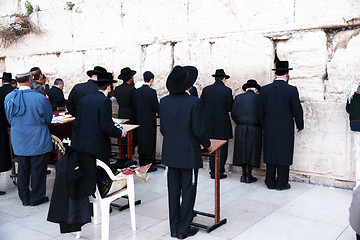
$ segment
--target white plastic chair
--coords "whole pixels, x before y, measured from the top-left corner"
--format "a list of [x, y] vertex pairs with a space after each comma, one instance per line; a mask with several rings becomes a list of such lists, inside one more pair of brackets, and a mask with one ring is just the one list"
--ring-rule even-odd
[[136, 231], [135, 207], [135, 203], [134, 182], [133, 175], [123, 175], [119, 177], [115, 176], [109, 167], [102, 161], [97, 159], [96, 161], [96, 165], [102, 167], [106, 172], [110, 178], [110, 179], [114, 181], [121, 180], [125, 178], [127, 179], [127, 187], [120, 190], [110, 195], [103, 198], [101, 196], [97, 186], [96, 187], [95, 197], [97, 198], [90, 197], [90, 200], [93, 204], [93, 223], [97, 224], [101, 223], [101, 240], [109, 240], [109, 215], [110, 203], [117, 199], [122, 197], [128, 194], [128, 199], [131, 218], [131, 222], [132, 230]]

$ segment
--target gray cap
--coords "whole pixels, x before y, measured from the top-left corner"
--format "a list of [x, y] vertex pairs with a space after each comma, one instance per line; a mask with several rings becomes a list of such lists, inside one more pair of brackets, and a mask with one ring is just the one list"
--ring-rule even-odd
[[21, 71], [20, 70], [17, 74], [16, 72], [16, 77], [21, 77], [30, 76], [30, 72], [28, 69], [27, 71], [25, 70]]

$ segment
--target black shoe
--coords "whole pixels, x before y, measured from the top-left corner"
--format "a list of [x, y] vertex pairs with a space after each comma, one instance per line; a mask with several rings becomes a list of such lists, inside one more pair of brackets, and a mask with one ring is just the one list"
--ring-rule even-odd
[[157, 171], [157, 168], [152, 166], [150, 166], [150, 167], [147, 172], [148, 172], [148, 173]]
[[280, 191], [290, 189], [291, 187], [290, 183], [289, 185], [288, 183], [285, 187], [281, 188], [277, 187], [276, 190]]
[[49, 198], [45, 196], [45, 197], [42, 198], [32, 203], [30, 203], [30, 206], [35, 206], [39, 205], [43, 203], [45, 203], [49, 201]]
[[25, 206], [29, 206], [29, 203], [25, 202], [23, 202], [22, 205]]
[[240, 179], [240, 182], [245, 182], [246, 180], [246, 178], [243, 174]]
[[248, 176], [247, 176], [245, 180], [245, 183], [252, 183], [257, 181], [257, 178], [252, 176], [252, 175]]
[[188, 237], [194, 236], [199, 230], [198, 228], [194, 227], [192, 227], [190, 226], [188, 231], [187, 234], [177, 234], [177, 238], [180, 239], [184, 239]]
[[51, 172], [52, 171], [48, 169], [47, 172], [47, 174], [50, 174]]
[[0, 195], [5, 195], [7, 193], [4, 191], [0, 191]]
[[173, 238], [177, 238], [177, 233], [175, 232], [171, 232], [170, 236]]

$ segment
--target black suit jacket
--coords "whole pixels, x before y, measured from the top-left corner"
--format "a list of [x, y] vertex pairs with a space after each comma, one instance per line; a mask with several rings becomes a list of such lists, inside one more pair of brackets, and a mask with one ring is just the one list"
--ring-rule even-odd
[[163, 136], [162, 157], [162, 163], [170, 167], [177, 168], [197, 169], [203, 167], [200, 143], [207, 149], [210, 145], [210, 141], [208, 136], [204, 127], [204, 114], [201, 99], [191, 96], [184, 92], [185, 93], [174, 95], [168, 95], [160, 100], [160, 130]]
[[0, 138], [1, 142], [0, 147], [0, 172], [9, 171], [12, 167], [12, 160], [11, 158], [10, 147], [8, 129], [10, 126], [8, 122], [5, 114], [4, 105], [4, 100], [7, 94], [13, 91], [15, 89], [9, 84], [4, 84], [0, 89], [0, 103], [1, 101], [0, 108]]
[[215, 83], [204, 88], [202, 92], [201, 98], [203, 101], [205, 108], [205, 120], [206, 118], [205, 126], [210, 138], [221, 139], [229, 139], [233, 137], [232, 132], [232, 128], [230, 119], [229, 112], [231, 112], [233, 99], [232, 96], [232, 90], [228, 87], [221, 81], [215, 81]]
[[56, 111], [57, 109], [57, 107], [64, 107], [66, 104], [66, 99], [65, 101], [64, 95], [62, 89], [58, 88], [59, 87], [52, 86], [47, 92], [46, 94], [48, 95], [50, 103], [51, 103], [52, 107], [52, 111]]
[[148, 85], [143, 85], [143, 86], [135, 90], [133, 94], [133, 105], [135, 113], [135, 123], [141, 126], [137, 130], [137, 138], [138, 150], [139, 154], [148, 155], [155, 154], [156, 144], [156, 114], [159, 113], [159, 104], [156, 91]]
[[119, 106], [118, 113], [118, 118], [125, 119], [130, 119], [130, 123], [134, 123], [134, 114], [133, 103], [132, 104], [133, 99], [132, 96], [135, 89], [134, 85], [130, 85], [125, 82], [122, 83], [122, 84], [116, 87], [114, 91], [115, 97], [117, 100]]
[[71, 91], [68, 98], [67, 105], [67, 109], [72, 116], [76, 116], [76, 112], [81, 98], [91, 93], [97, 92], [98, 91], [98, 87], [94, 80], [91, 79], [87, 81], [89, 82], [84, 83], [76, 84]]
[[102, 92], [98, 91], [81, 98], [73, 127], [72, 138], [72, 146], [76, 149], [93, 155], [97, 158], [108, 164], [109, 164], [110, 150], [110, 137], [120, 138], [123, 132], [115, 126], [112, 117], [112, 111], [111, 100], [105, 96]]
[[298, 129], [302, 130], [304, 127], [302, 106], [301, 105], [297, 88], [288, 84], [285, 81], [277, 80], [261, 88], [260, 97], [260, 111], [263, 129], [264, 153], [264, 162], [268, 164], [276, 164], [284, 166], [292, 164], [293, 160], [294, 138], [294, 119]]

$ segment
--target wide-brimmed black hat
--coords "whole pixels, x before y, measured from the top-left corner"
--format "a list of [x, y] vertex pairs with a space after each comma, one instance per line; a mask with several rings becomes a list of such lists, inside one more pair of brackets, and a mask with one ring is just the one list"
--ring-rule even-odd
[[226, 79], [230, 78], [230, 76], [226, 74], [225, 73], [223, 69], [217, 69], [215, 73], [216, 74], [211, 75], [214, 77], [225, 77]]
[[246, 91], [247, 88], [255, 88], [259, 90], [260, 90], [261, 86], [258, 84], [256, 80], [251, 79], [249, 80], [242, 86], [242, 90], [245, 91]]
[[183, 92], [188, 89], [194, 84], [196, 80], [198, 75], [198, 71], [196, 67], [192, 66], [175, 66], [169, 75], [167, 79], [166, 86], [170, 93], [173, 94], [179, 93]]
[[96, 84], [100, 86], [103, 85], [110, 83], [115, 83], [118, 81], [113, 79], [113, 76], [111, 72], [102, 72], [97, 75], [98, 76], [98, 80], [94, 82], [96, 83]]
[[126, 67], [122, 69], [120, 75], [119, 74], [118, 79], [124, 80], [128, 80], [129, 79], [136, 74], [136, 71], [134, 70], [132, 70], [128, 67]]
[[6, 80], [10, 82], [13, 80], [16, 80], [12, 78], [12, 74], [7, 72], [3, 72], [3, 75], [0, 79]]
[[95, 66], [93, 70], [86, 71], [88, 72], [86, 74], [90, 77], [92, 77], [94, 75], [99, 75], [101, 73], [106, 73], [107, 71], [106, 69], [100, 66]]
[[289, 70], [293, 70], [293, 68], [289, 68], [289, 62], [287, 61], [278, 61], [276, 62], [275, 63], [275, 69], [273, 69], [271, 70], [276, 71], [275, 74], [279, 75], [283, 75], [287, 73], [288, 73]]

